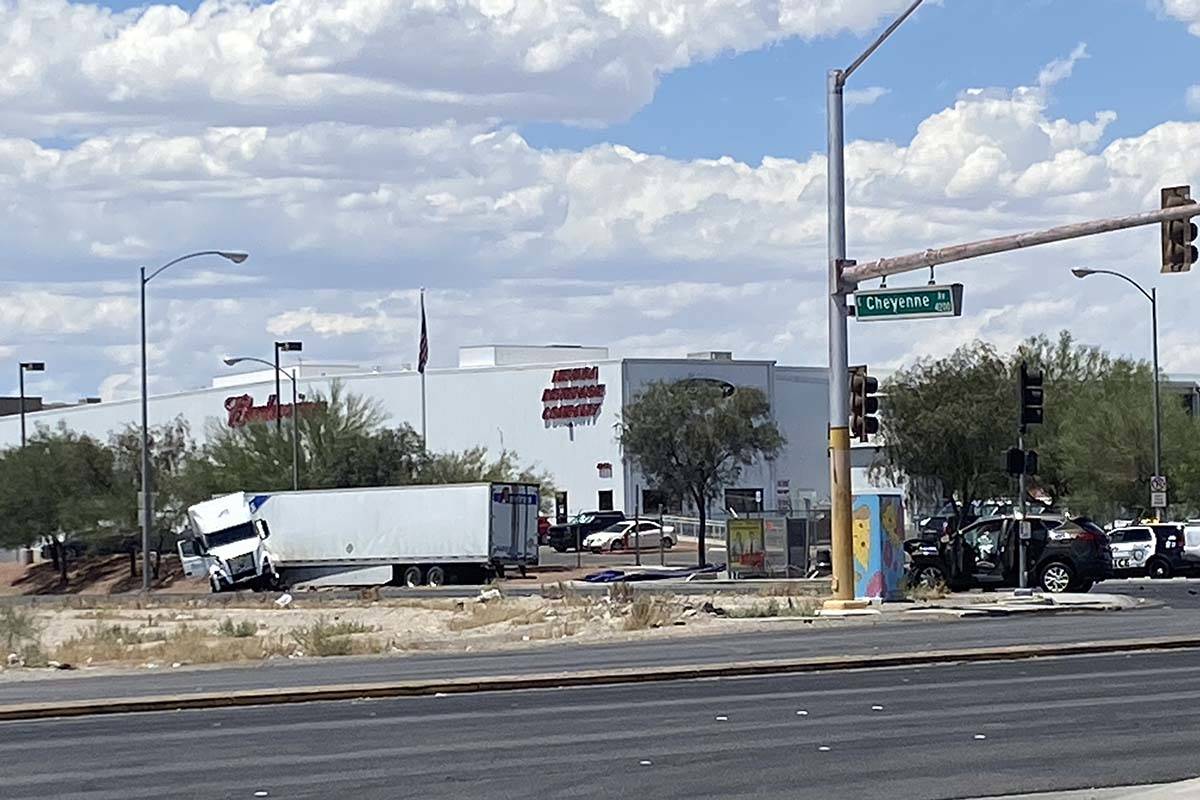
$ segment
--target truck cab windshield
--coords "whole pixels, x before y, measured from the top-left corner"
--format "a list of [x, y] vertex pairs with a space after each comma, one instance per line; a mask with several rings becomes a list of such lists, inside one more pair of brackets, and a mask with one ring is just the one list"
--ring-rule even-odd
[[203, 534], [209, 549], [248, 539], [256, 538], [257, 534], [251, 523], [247, 522], [222, 530]]

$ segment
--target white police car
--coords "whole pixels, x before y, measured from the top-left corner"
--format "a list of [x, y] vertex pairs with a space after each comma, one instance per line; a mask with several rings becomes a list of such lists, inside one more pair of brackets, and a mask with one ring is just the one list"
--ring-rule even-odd
[[1146, 575], [1146, 561], [1154, 554], [1156, 549], [1154, 532], [1147, 526], [1133, 526], [1112, 530], [1108, 535], [1112, 555], [1114, 577], [1127, 577], [1135, 575]]

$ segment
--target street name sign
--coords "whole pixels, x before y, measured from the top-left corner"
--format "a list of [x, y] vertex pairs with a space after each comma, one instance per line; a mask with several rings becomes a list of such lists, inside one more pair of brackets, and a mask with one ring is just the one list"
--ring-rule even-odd
[[862, 289], [855, 291], [855, 318], [859, 321], [869, 321], [893, 319], [906, 319], [960, 316], [962, 308], [963, 284], [952, 284], [904, 288]]

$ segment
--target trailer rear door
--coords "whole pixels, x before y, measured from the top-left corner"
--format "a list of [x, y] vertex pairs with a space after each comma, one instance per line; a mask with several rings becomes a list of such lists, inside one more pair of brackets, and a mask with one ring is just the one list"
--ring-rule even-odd
[[503, 563], [522, 565], [537, 565], [538, 559], [537, 520], [540, 500], [537, 485], [511, 484], [492, 484], [491, 491], [491, 546], [492, 558]]

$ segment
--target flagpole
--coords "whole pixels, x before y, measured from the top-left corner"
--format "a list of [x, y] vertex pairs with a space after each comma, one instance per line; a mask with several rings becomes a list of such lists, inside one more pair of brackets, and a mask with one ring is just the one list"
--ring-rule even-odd
[[425, 290], [422, 286], [420, 294], [421, 330], [420, 338], [419, 365], [421, 388], [421, 432], [423, 447], [428, 452], [426, 418], [426, 379], [425, 372], [428, 349], [428, 344], [424, 302]]

